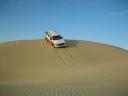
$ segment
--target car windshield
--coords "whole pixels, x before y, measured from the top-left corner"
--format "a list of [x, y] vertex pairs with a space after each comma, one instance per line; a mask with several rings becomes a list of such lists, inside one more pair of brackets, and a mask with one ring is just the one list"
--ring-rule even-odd
[[53, 36], [53, 40], [59, 40], [63, 38], [59, 35], [55, 35], [57, 36]]

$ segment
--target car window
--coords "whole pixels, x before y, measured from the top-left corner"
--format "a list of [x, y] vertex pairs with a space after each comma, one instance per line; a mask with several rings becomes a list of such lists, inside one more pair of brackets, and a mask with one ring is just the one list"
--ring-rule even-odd
[[49, 33], [48, 36], [50, 39], [54, 39], [53, 38]]
[[55, 35], [57, 36], [53, 36], [53, 40], [58, 40], [62, 39], [61, 35]]
[[50, 39], [53, 40], [53, 38], [50, 34]]
[[49, 32], [44, 33], [47, 35], [48, 33]]
[[50, 38], [50, 34], [48, 34], [49, 39]]

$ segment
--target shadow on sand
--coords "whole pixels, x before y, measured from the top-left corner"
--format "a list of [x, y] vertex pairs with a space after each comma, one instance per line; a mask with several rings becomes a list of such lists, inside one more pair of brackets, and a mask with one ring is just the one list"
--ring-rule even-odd
[[79, 42], [80, 41], [74, 40], [65, 40], [66, 42], [67, 47], [66, 45], [67, 48], [73, 47], [76, 47]]

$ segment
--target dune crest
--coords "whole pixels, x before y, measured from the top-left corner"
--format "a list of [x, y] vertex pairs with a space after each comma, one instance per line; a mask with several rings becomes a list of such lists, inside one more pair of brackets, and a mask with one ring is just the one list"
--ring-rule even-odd
[[[31, 86], [36, 86], [37, 89], [37, 85], [47, 86], [53, 86], [49, 88], [55, 88], [55, 86], [64, 86], [64, 88], [68, 87], [69, 89], [73, 87], [74, 88], [84, 88], [80, 90], [86, 90], [86, 91], [81, 91], [79, 92], [84, 92], [85, 95], [77, 95], [78, 96], [116, 96], [114, 95], [118, 94], [118, 96], [124, 95], [128, 93], [126, 90], [128, 87], [128, 52], [124, 50], [110, 46], [105, 45], [92, 42], [72, 40], [67, 40], [67, 47], [65, 48], [54, 48], [46, 43], [45, 41], [41, 40], [23, 40], [19, 41], [16, 41], [4, 43], [0, 44], [0, 89], [5, 91], [7, 88], [2, 86], [12, 86], [17, 85], [14, 87], [21, 86], [19, 85], [25, 86], [29, 85], [29, 87], [25, 87], [29, 89], [31, 84]], [[4, 91], [0, 91], [0, 94], [6, 94], [2, 92]], [[103, 95], [107, 93], [109, 95]], [[89, 94], [91, 95], [86, 95], [86, 93]], [[52, 96], [50, 95], [44, 95], [47, 96]], [[66, 95], [69, 96], [74, 96], [72, 95]], [[15, 92], [14, 93], [12, 92], [14, 96]], [[99, 90], [103, 90], [102, 92]]]

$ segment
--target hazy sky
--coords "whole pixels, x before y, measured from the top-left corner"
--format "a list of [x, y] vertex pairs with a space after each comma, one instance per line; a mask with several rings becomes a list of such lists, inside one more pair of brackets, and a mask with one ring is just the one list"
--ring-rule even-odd
[[0, 0], [0, 42], [13, 40], [26, 39], [40, 39], [46, 30], [55, 30], [62, 34], [66, 39], [79, 39], [92, 41], [104, 43], [116, 46], [123, 48], [128, 49], [128, 0]]

